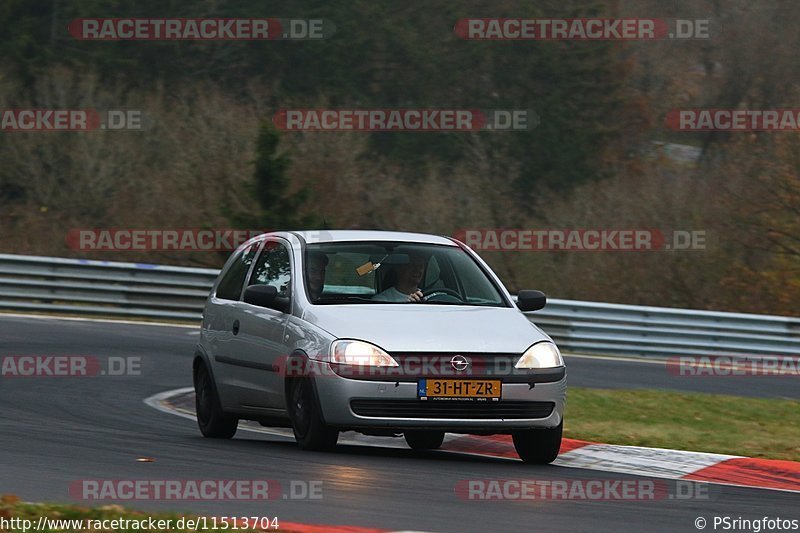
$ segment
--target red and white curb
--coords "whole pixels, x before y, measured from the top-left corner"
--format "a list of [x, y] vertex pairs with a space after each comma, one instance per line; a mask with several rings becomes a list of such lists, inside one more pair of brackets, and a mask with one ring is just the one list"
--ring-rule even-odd
[[[563, 438], [560, 454], [553, 464], [557, 466], [678, 480], [687, 480], [753, 488], [780, 490], [800, 493], [800, 462], [751, 458], [720, 454], [645, 447], [613, 445]], [[441, 450], [470, 454], [519, 460], [510, 436], [506, 435], [482, 436], [447, 435]], [[162, 411], [194, 420], [193, 404], [185, 401], [194, 393], [192, 388], [184, 388], [161, 393], [144, 400], [148, 405]], [[343, 444], [368, 445], [397, 448], [407, 448], [403, 440], [347, 434], [342, 436], [339, 442]], [[293, 439], [292, 431], [278, 428], [263, 428], [242, 423], [240, 429], [285, 437]]]
[[[700, 481], [718, 484], [796, 492], [800, 493], [800, 462], [751, 458], [738, 456], [657, 448], [603, 444], [564, 438], [559, 456], [553, 464], [558, 466], [670, 479]], [[486, 437], [464, 436], [444, 444], [443, 449], [498, 457], [517, 458], [511, 438], [505, 435]]]

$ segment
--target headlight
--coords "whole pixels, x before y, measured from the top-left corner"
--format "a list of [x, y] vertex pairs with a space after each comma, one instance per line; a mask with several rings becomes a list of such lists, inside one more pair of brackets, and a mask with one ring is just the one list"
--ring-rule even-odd
[[525, 352], [516, 364], [514, 368], [521, 369], [539, 369], [559, 367], [564, 365], [562, 357], [556, 345], [548, 341], [544, 341], [533, 345]]
[[400, 365], [388, 354], [378, 347], [367, 342], [355, 340], [337, 340], [332, 344], [330, 362], [342, 364], [367, 366], [386, 367], [396, 367]]

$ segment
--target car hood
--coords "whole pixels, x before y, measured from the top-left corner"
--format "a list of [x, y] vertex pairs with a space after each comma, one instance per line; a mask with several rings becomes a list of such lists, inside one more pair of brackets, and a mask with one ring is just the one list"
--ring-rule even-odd
[[532, 343], [551, 339], [515, 308], [502, 308], [415, 304], [363, 304], [314, 306], [307, 310], [303, 319], [339, 338], [347, 338], [364, 340], [375, 344], [389, 352], [450, 352], [523, 353]]

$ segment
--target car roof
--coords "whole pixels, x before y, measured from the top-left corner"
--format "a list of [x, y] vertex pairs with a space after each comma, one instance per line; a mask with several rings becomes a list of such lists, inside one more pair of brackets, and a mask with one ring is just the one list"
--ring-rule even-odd
[[454, 241], [446, 237], [428, 234], [407, 232], [368, 230], [308, 230], [287, 232], [301, 238], [307, 243], [321, 243], [367, 241], [413, 242], [418, 243], [457, 246]]

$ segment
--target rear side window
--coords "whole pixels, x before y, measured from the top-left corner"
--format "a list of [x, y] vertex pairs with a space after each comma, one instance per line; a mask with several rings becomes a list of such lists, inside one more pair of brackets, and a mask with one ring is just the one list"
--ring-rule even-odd
[[232, 264], [221, 280], [217, 288], [216, 296], [222, 299], [238, 301], [242, 292], [245, 279], [258, 249], [259, 243], [255, 243], [248, 248], [237, 257]]

